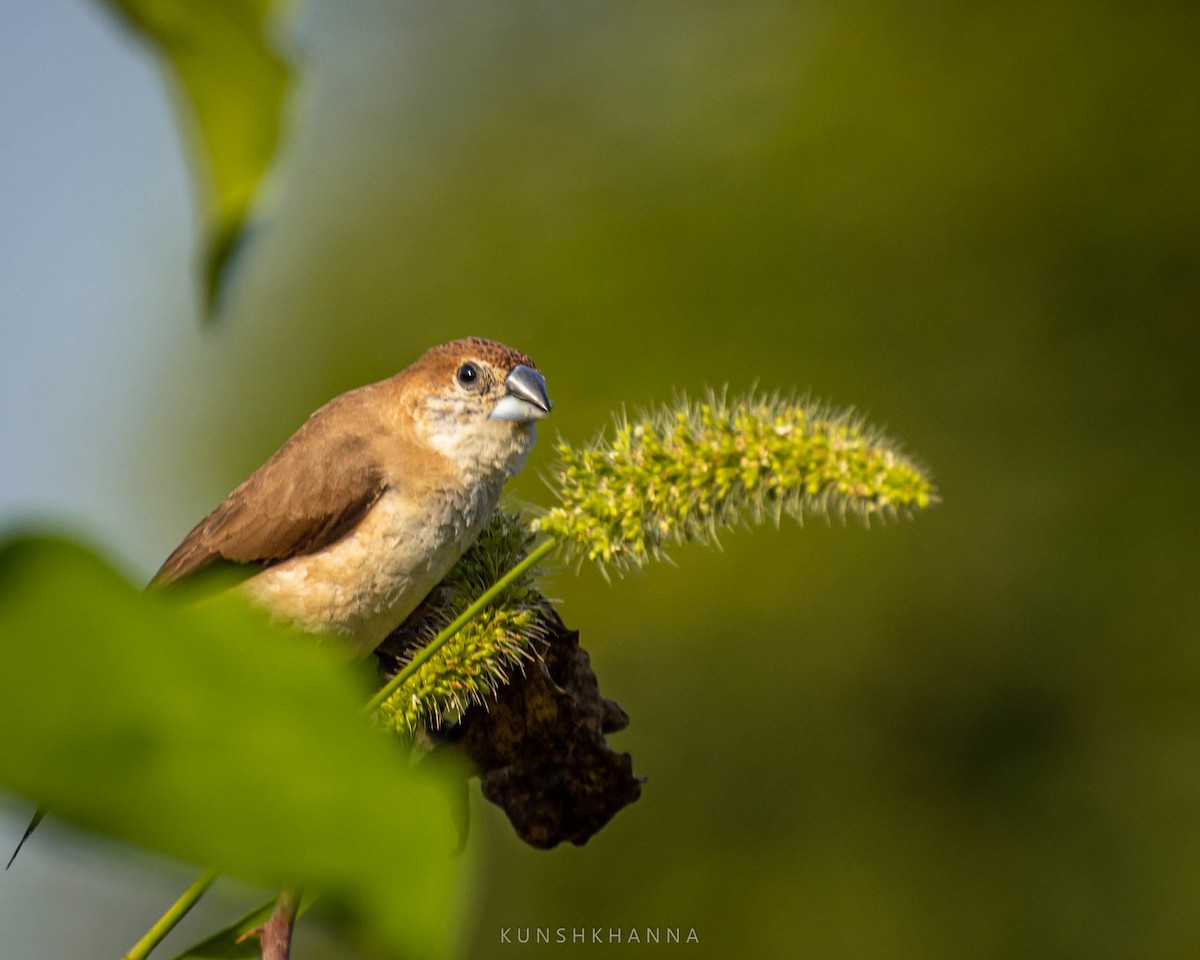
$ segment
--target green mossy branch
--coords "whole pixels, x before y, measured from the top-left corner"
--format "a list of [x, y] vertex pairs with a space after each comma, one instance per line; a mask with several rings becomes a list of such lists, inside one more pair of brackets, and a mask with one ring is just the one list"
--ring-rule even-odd
[[666, 544], [688, 542], [714, 543], [719, 529], [772, 519], [778, 524], [784, 513], [802, 522], [804, 515], [854, 514], [864, 519], [899, 516], [928, 506], [938, 498], [926, 471], [901, 452], [899, 446], [851, 411], [837, 411], [821, 404], [779, 396], [752, 396], [735, 400], [711, 393], [702, 402], [681, 398], [676, 404], [633, 418], [617, 418], [613, 440], [603, 435], [581, 450], [559, 442], [560, 467], [550, 484], [561, 502], [534, 523], [534, 530], [558, 539], [575, 555], [621, 571], [663, 557]]

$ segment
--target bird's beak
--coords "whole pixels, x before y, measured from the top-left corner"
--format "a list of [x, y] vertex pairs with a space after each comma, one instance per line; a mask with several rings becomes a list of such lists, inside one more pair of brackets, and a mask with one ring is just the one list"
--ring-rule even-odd
[[526, 365], [518, 365], [510, 373], [504, 382], [508, 392], [496, 403], [488, 418], [522, 423], [546, 418], [552, 408], [547, 392], [544, 378], [540, 372]]

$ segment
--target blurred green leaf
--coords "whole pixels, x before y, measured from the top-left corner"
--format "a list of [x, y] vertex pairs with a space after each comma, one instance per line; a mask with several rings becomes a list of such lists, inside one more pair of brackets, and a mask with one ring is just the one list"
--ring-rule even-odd
[[411, 769], [393, 741], [370, 727], [362, 709], [371, 685], [333, 651], [307, 638], [270, 629], [251, 609], [222, 597], [185, 608], [162, 596], [141, 594], [96, 556], [68, 542], [24, 537], [0, 545], [0, 785], [40, 802], [66, 821], [276, 888], [290, 884], [329, 895], [367, 923], [383, 944], [421, 956], [440, 955], [452, 894], [455, 834], [447, 798], [455, 776]]
[[287, 63], [271, 47], [271, 16], [289, 0], [207, 0], [202, 4], [183, 0], [104, 0], [158, 51], [181, 88], [193, 162], [200, 188], [204, 235], [203, 264], [206, 302], [211, 314], [217, 304], [228, 264], [244, 234], [246, 218], [264, 173], [275, 152], [280, 135], [281, 112], [289, 80]]

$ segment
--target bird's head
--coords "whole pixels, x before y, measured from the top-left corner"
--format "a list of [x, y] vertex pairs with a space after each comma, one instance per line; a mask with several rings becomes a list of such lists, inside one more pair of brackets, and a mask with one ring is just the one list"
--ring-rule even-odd
[[552, 408], [543, 376], [527, 355], [489, 339], [469, 338], [448, 343], [429, 350], [405, 372], [415, 422], [429, 444], [465, 471], [487, 473], [500, 471], [510, 476], [520, 470], [536, 438], [535, 422], [546, 417]]

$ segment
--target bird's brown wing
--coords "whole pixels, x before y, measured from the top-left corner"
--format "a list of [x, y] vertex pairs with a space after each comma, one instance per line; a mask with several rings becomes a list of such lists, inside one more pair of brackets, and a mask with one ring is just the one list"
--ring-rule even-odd
[[300, 555], [316, 552], [341, 538], [363, 518], [388, 486], [380, 468], [370, 460], [368, 439], [354, 430], [332, 429], [327, 413], [332, 404], [315, 414], [281, 449], [188, 534], [151, 581], [151, 587], [169, 584], [221, 562], [267, 566]]

